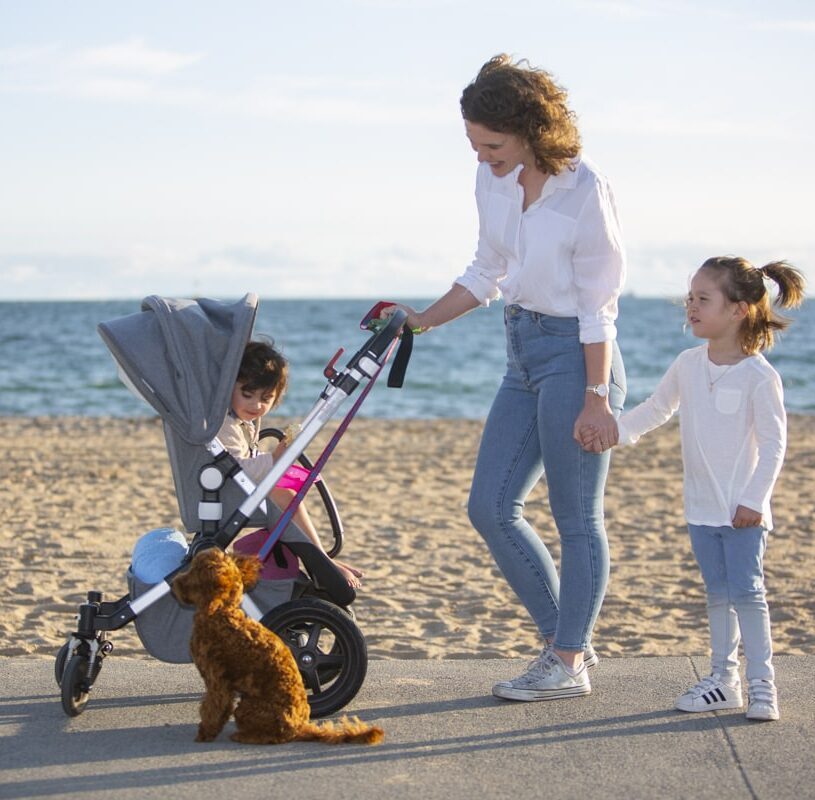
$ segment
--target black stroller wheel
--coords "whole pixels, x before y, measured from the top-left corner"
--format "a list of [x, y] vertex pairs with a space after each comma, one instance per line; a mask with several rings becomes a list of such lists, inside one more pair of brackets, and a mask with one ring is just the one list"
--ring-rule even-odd
[[302, 675], [313, 717], [326, 716], [342, 708], [350, 702], [360, 689], [367, 671], [367, 648], [363, 635], [353, 620], [339, 607], [318, 599], [302, 598], [275, 607], [263, 617], [262, 623], [279, 636], [291, 650]]
[[61, 688], [62, 705], [65, 713], [71, 716], [77, 716], [82, 713], [89, 698], [90, 683], [88, 677], [89, 659], [85, 654], [75, 653], [67, 663], [62, 675]]
[[69, 645], [67, 641], [59, 650], [55, 658], [55, 663], [54, 665], [56, 684], [61, 687]]

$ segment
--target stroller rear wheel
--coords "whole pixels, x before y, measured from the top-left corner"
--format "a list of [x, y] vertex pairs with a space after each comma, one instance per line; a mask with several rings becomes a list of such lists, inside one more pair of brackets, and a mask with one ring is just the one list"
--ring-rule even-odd
[[275, 607], [262, 618], [261, 623], [278, 635], [291, 650], [302, 675], [313, 717], [327, 716], [347, 705], [359, 691], [367, 671], [367, 649], [364, 637], [354, 621], [340, 608], [322, 600], [311, 598], [301, 598]]

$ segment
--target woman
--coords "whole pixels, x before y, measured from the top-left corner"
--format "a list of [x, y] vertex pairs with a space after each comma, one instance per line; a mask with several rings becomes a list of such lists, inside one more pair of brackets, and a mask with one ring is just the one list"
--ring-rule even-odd
[[[479, 159], [475, 191], [481, 228], [474, 261], [444, 296], [420, 313], [406, 306], [409, 326], [425, 332], [504, 294], [508, 367], [484, 428], [469, 500], [469, 516], [511, 586], [530, 613], [546, 645], [522, 676], [495, 684], [493, 694], [504, 699], [542, 700], [589, 694], [592, 688], [585, 668], [598, 662], [589, 641], [608, 581], [608, 549], [603, 520], [603, 493], [610, 458], [604, 449], [616, 442], [615, 416], [622, 410], [625, 391], [624, 367], [615, 343], [617, 303], [625, 272], [622, 239], [612, 192], [605, 178], [580, 155], [580, 138], [564, 92], [547, 73], [500, 54], [486, 63], [460, 98], [466, 133]], [[561, 542], [560, 577], [550, 554], [523, 515], [524, 501], [546, 471], [549, 501]], [[581, 449], [577, 432], [585, 424], [598, 431], [591, 453]]]

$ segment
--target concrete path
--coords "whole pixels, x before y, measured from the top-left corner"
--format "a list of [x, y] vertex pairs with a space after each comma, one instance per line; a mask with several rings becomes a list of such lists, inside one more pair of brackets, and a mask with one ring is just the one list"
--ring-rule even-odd
[[815, 656], [776, 658], [782, 717], [777, 723], [748, 723], [741, 711], [689, 715], [671, 710], [673, 699], [706, 672], [706, 658], [605, 658], [591, 673], [594, 692], [589, 697], [542, 703], [508, 703], [490, 696], [491, 683], [519, 671], [524, 662], [507, 660], [373, 661], [361, 692], [347, 710], [386, 728], [386, 742], [378, 747], [300, 743], [271, 747], [237, 745], [229, 740], [232, 722], [214, 744], [194, 743], [201, 683], [194, 667], [118, 657], [108, 658], [84, 715], [68, 719], [60, 707], [51, 659], [0, 658], [0, 798], [40, 797], [217, 799], [280, 798], [295, 800], [482, 798], [582, 798], [592, 800], [651, 798], [756, 798], [775, 800], [815, 798]]

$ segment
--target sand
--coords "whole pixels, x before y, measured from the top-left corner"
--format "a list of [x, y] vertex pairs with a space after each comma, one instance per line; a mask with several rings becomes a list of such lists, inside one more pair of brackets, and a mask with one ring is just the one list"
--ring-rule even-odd
[[[468, 523], [465, 505], [481, 424], [466, 420], [402, 421], [356, 419], [323, 471], [340, 509], [347, 537], [342, 559], [367, 570], [355, 609], [372, 658], [479, 658], [528, 656], [541, 646], [527, 616], [494, 567], [484, 545]], [[180, 525], [160, 421], [86, 418], [0, 418], [0, 432], [8, 450], [0, 468], [0, 572], [0, 655], [53, 656], [72, 627], [77, 606], [89, 589], [100, 589], [109, 600], [126, 593], [125, 573], [134, 543], [147, 529]], [[604, 655], [700, 655], [708, 652], [703, 588], [689, 545], [682, 512], [678, 427], [669, 425], [645, 438], [637, 447], [615, 450], [607, 497], [607, 520], [612, 560], [611, 582], [595, 632], [595, 646]], [[815, 654], [814, 529], [815, 417], [791, 417], [788, 456], [775, 493], [776, 529], [772, 532], [765, 567], [777, 654]], [[542, 484], [528, 501], [528, 516], [557, 557], [558, 550]], [[111, 635], [118, 654], [149, 657], [130, 625]], [[314, 458], [334, 426], [331, 422], [308, 450]], [[309, 501], [319, 523], [318, 499]]]

